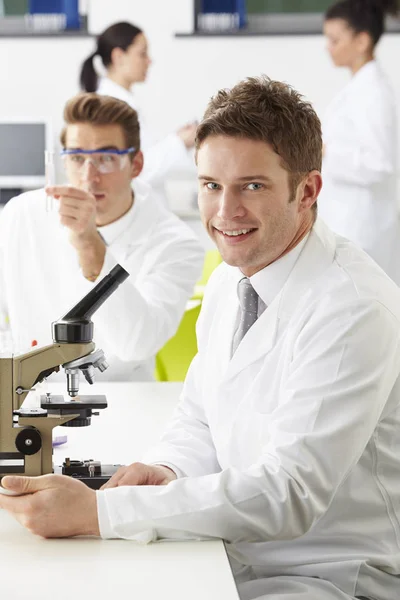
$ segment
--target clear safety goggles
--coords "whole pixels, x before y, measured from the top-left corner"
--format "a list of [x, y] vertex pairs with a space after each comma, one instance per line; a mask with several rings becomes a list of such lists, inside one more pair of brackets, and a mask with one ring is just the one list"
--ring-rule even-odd
[[122, 170], [128, 161], [128, 155], [136, 150], [132, 147], [121, 150], [117, 149], [101, 150], [85, 150], [65, 149], [60, 152], [66, 169], [70, 171], [81, 172], [85, 169], [87, 164], [91, 163], [96, 170], [103, 174], [107, 174], [116, 172]]

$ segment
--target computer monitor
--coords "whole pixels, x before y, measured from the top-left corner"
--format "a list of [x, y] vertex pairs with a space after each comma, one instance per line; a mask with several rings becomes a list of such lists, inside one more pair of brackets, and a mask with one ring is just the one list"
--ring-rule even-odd
[[23, 190], [43, 187], [45, 183], [45, 174], [44, 151], [52, 148], [53, 142], [51, 138], [49, 122], [44, 119], [0, 119], [0, 188], [18, 188]]

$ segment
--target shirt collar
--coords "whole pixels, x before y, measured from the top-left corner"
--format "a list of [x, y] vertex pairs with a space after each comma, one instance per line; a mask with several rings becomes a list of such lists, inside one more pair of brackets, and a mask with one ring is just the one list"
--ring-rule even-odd
[[[291, 272], [309, 236], [309, 232], [291, 251], [282, 257], [256, 273], [249, 278], [252, 285], [263, 302], [268, 307], [279, 293], [283, 287]], [[243, 275], [239, 270], [241, 278]]]

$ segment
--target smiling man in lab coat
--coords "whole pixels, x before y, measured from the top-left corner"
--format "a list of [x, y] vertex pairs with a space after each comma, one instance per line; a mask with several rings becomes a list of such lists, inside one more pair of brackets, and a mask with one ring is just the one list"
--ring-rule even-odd
[[53, 209], [46, 212], [46, 194], [44, 190], [29, 192], [13, 199], [6, 205], [0, 216], [0, 351], [26, 352], [34, 339], [40, 347], [52, 343], [51, 323], [64, 314], [100, 280], [118, 262], [131, 274], [127, 281], [94, 316], [96, 344], [105, 351], [109, 365], [102, 378], [109, 380], [153, 380], [155, 354], [175, 332], [202, 268], [204, 253], [199, 241], [185, 224], [159, 204], [153, 196], [151, 188], [137, 180], [143, 165], [137, 114], [128, 104], [115, 98], [93, 94], [81, 94], [68, 101], [64, 113], [65, 127], [61, 135], [66, 175], [69, 184], [47, 187], [47, 194], [55, 197]]
[[199, 203], [204, 223], [226, 262], [211, 277], [198, 326], [198, 353], [189, 371], [179, 406], [160, 443], [140, 462], [121, 469], [97, 494], [76, 480], [54, 475], [32, 478], [4, 477], [3, 486], [29, 495], [13, 498], [0, 496], [0, 504], [34, 533], [47, 537], [93, 534], [108, 538], [139, 539], [213, 537], [225, 538], [242, 599], [291, 600], [346, 600], [363, 597], [378, 600], [398, 599], [400, 564], [400, 348], [400, 290], [364, 252], [331, 232], [317, 217], [316, 202], [321, 186], [321, 125], [312, 107], [287, 85], [264, 78], [251, 78], [217, 94], [210, 103], [197, 133], [197, 157], [199, 173]]

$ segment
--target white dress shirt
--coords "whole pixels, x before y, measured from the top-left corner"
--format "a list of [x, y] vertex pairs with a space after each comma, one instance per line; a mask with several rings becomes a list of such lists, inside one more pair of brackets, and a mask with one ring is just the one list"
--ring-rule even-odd
[[78, 254], [69, 241], [69, 230], [61, 225], [57, 209], [46, 214], [44, 190], [25, 193], [9, 201], [0, 216], [0, 341], [6, 351], [23, 352], [29, 350], [33, 339], [41, 346], [51, 343], [51, 323], [61, 317], [87, 293], [119, 262], [131, 276], [114, 292], [92, 317], [94, 324], [94, 342], [104, 350], [110, 367], [102, 374], [96, 372], [96, 379], [117, 380], [152, 380], [155, 354], [175, 332], [202, 268], [204, 252], [191, 230], [155, 200], [148, 186], [135, 180], [133, 206], [120, 220], [98, 229], [107, 246], [103, 268], [96, 282], [92, 283], [84, 278], [79, 265]]
[[[253, 275], [250, 279], [252, 285], [259, 297], [259, 302], [258, 317], [260, 317], [266, 308], [270, 305], [281, 290], [294, 266], [308, 238], [308, 233], [291, 251], [279, 259]], [[239, 270], [238, 275], [243, 276]]]
[[365, 596], [380, 600], [398, 599], [400, 558], [400, 290], [365, 253], [346, 240], [335, 235], [318, 219], [289, 273], [286, 268], [293, 255], [288, 255], [250, 279], [269, 306], [248, 331], [231, 359], [231, 346], [238, 310], [236, 286], [241, 275], [236, 268], [220, 265], [210, 278], [197, 327], [199, 351], [188, 372], [179, 406], [159, 445], [144, 457], [145, 462], [173, 464], [181, 477], [166, 486], [121, 487], [97, 492], [100, 529], [102, 537], [149, 540], [166, 537], [183, 538], [224, 538], [239, 583], [257, 579], [260, 596], [264, 578], [287, 575], [320, 578], [332, 583], [349, 596]]

